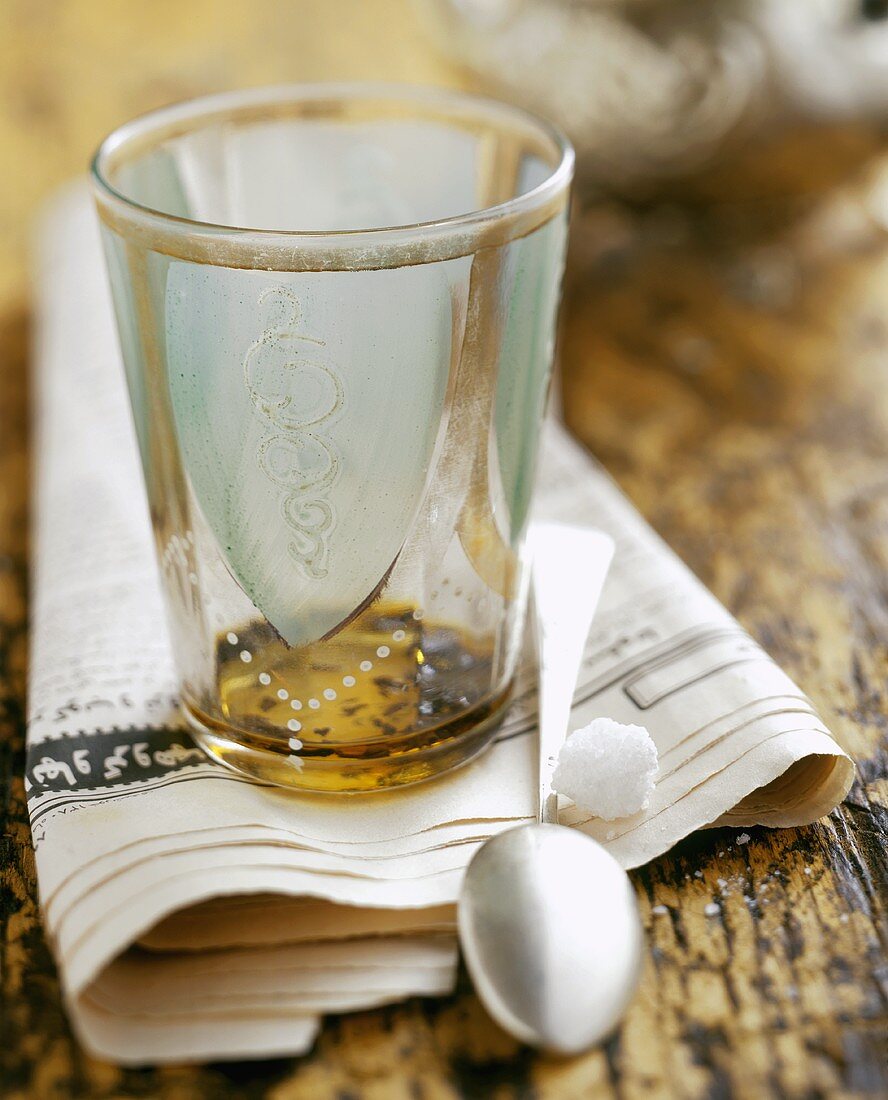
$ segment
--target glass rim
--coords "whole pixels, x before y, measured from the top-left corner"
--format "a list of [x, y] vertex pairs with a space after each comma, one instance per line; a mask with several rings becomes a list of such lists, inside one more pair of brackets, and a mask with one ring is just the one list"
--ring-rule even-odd
[[[552, 123], [523, 108], [487, 96], [440, 87], [380, 82], [322, 82], [306, 84], [287, 84], [230, 91], [185, 100], [142, 114], [114, 129], [102, 140], [90, 162], [91, 182], [101, 218], [108, 226], [152, 249], [181, 259], [218, 266], [297, 271], [373, 269], [427, 263], [471, 254], [481, 247], [497, 246], [536, 230], [565, 206], [574, 169], [574, 151], [568, 138]], [[501, 202], [440, 219], [382, 227], [327, 230], [258, 229], [192, 219], [153, 208], [126, 195], [111, 182], [108, 170], [115, 159], [123, 161], [128, 150], [151, 148], [169, 136], [196, 131], [213, 121], [228, 118], [274, 118], [273, 112], [326, 101], [358, 104], [376, 101], [440, 110], [442, 120], [468, 118], [495, 131], [518, 128], [541, 139], [551, 151], [553, 164], [545, 179], [530, 190]]]

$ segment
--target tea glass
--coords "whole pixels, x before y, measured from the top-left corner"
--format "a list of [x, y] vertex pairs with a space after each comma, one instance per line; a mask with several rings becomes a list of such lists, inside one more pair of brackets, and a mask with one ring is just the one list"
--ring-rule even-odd
[[363, 791], [416, 782], [464, 763], [490, 742], [504, 713], [520, 647], [527, 587], [524, 539], [550, 374], [573, 158], [568, 141], [548, 124], [505, 104], [460, 93], [399, 87], [316, 85], [254, 90], [214, 96], [160, 110], [122, 126], [104, 141], [93, 162], [93, 182], [150, 508], [182, 703], [198, 744], [224, 764], [268, 782], [317, 791]]

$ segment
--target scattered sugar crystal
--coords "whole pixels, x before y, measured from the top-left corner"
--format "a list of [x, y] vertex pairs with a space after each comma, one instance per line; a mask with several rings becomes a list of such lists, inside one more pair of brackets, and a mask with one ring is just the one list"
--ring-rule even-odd
[[723, 890], [727, 887], [728, 883], [725, 879], [721, 878], [717, 878], [717, 883], [720, 889]]
[[809, 876], [813, 873], [811, 867], [806, 865], [804, 868], [804, 874]]
[[656, 747], [646, 728], [635, 725], [625, 725], [607, 718], [598, 718], [570, 735], [562, 746], [552, 781], [554, 789], [560, 794], [571, 799], [581, 808], [606, 821], [627, 817], [648, 807], [658, 768], [658, 756]]
[[748, 833], [745, 832], [740, 834], [736, 838], [736, 843], [739, 845], [743, 845], [748, 844], [751, 838]]
[[842, 923], [848, 923], [849, 919], [849, 915], [846, 913], [842, 913], [839, 918]]
[[694, 872], [694, 877], [701, 879], [703, 878], [703, 872], [699, 870], [698, 870]]
[[720, 912], [720, 908], [718, 904], [714, 902], [709, 902], [704, 908], [704, 912], [706, 916], [717, 916]]
[[655, 915], [667, 915], [669, 911], [666, 905], [658, 904], [653, 906], [651, 912]]

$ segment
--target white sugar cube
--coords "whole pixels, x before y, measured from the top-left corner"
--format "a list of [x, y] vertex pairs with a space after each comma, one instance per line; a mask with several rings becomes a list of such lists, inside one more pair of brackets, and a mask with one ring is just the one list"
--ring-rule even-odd
[[598, 718], [568, 736], [561, 749], [553, 778], [554, 789], [594, 816], [608, 821], [630, 816], [647, 808], [658, 769], [658, 752], [646, 728], [635, 725], [625, 725], [608, 718]]

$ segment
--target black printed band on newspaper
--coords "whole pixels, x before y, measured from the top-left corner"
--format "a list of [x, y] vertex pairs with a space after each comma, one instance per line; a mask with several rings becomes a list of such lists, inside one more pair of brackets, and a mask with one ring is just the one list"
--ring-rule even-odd
[[69, 793], [75, 797], [89, 790], [116, 788], [160, 778], [194, 764], [205, 764], [213, 768], [222, 767], [213, 763], [193, 742], [186, 729], [169, 727], [155, 728], [124, 727], [98, 732], [78, 732], [72, 735], [49, 739], [28, 746], [25, 774], [25, 783], [29, 804], [49, 793]]

